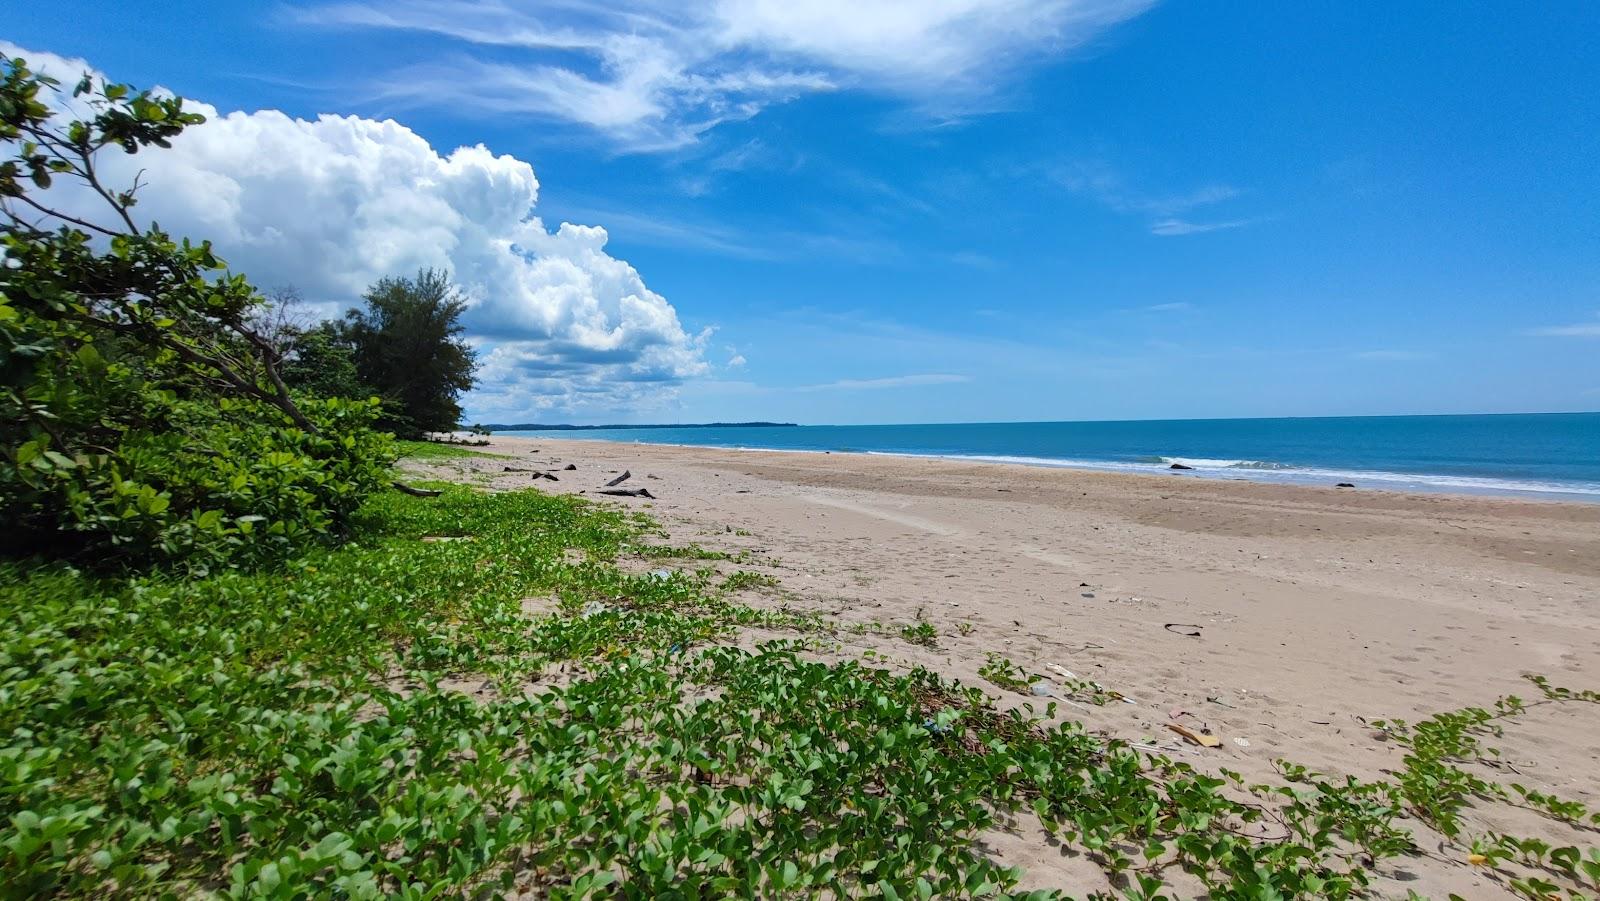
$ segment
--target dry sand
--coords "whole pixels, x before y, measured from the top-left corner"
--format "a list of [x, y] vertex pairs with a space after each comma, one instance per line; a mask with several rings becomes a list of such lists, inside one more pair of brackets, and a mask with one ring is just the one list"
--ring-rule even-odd
[[[1059, 711], [1106, 733], [1171, 748], [1199, 767], [1224, 766], [1267, 779], [1273, 759], [1286, 758], [1320, 770], [1369, 777], [1398, 766], [1402, 750], [1375, 737], [1363, 718], [1417, 718], [1510, 694], [1534, 695], [1522, 673], [1543, 673], [1560, 686], [1600, 689], [1600, 505], [1304, 487], [868, 455], [762, 452], [549, 439], [496, 438], [488, 451], [518, 457], [435, 464], [500, 488], [527, 486], [532, 478], [502, 467], [578, 465], [540, 490], [590, 495], [622, 469], [658, 499], [594, 498], [651, 512], [679, 541], [754, 552], [783, 587], [751, 601], [823, 612], [843, 625], [877, 622], [893, 627], [881, 633], [840, 633], [847, 653], [885, 653], [892, 665], [920, 664], [1005, 696], [976, 676], [989, 651], [1002, 653], [1029, 671], [1050, 676], [1052, 663], [1135, 701]], [[1534, 712], [1502, 741], [1523, 781], [1600, 808], [1600, 710], [1568, 706]], [[1408, 858], [1385, 870], [1381, 893], [1502, 897], [1504, 888], [1452, 853]], [[1023, 830], [995, 840], [997, 857], [1029, 867], [1029, 887], [1053, 885], [1081, 893], [1104, 887], [1093, 872]], [[1514, 809], [1481, 816], [1470, 824], [1596, 845], [1595, 834], [1564, 835], [1547, 821]], [[1164, 726], [1175, 721], [1211, 727], [1223, 740], [1221, 749], [1187, 749]], [[896, 630], [921, 618], [938, 629], [936, 650], [905, 643]], [[1168, 623], [1195, 624], [1199, 638], [1165, 629]], [[1005, 704], [1039, 700], [1011, 694]]]

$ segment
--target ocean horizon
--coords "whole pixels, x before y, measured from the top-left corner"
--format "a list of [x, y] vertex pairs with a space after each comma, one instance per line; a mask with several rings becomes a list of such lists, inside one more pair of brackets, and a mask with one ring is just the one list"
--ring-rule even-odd
[[497, 434], [739, 449], [883, 454], [1114, 471], [1316, 485], [1352, 482], [1359, 488], [1516, 496], [1600, 503], [1600, 412], [1222, 419], [698, 427], [674, 426], [576, 431], [514, 430]]

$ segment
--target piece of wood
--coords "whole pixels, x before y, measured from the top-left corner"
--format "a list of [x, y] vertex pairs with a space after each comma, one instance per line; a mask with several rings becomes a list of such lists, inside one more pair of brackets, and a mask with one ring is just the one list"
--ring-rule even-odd
[[606, 483], [605, 487], [609, 488], [614, 487], [629, 479], [631, 476], [631, 472], [626, 469], [623, 473], [612, 480]]
[[646, 489], [604, 489], [596, 492], [603, 495], [630, 497], [639, 497], [651, 499], [655, 499], [653, 494]]
[[1192, 743], [1203, 747], [1212, 748], [1219, 747], [1221, 743], [1219, 738], [1208, 733], [1200, 732], [1189, 727], [1178, 723], [1168, 723], [1165, 727], [1178, 734], [1186, 740]]
[[436, 497], [441, 495], [443, 491], [437, 490], [423, 489], [414, 487], [399, 481], [393, 481], [391, 484], [395, 489], [412, 496], [423, 497]]

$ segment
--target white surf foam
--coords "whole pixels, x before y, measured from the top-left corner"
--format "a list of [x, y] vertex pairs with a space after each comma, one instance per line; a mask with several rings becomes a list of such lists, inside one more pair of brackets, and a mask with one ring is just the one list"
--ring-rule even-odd
[[[1295, 466], [1265, 461], [1160, 456], [1157, 462], [1108, 461], [1009, 455], [961, 454], [923, 454], [870, 451], [871, 454], [917, 457], [1122, 472], [1163, 473], [1203, 478], [1226, 478], [1323, 486], [1343, 482], [1401, 490], [1545, 497], [1579, 500], [1600, 500], [1600, 483], [1549, 481], [1352, 469], [1348, 470]], [[1193, 468], [1186, 471], [1170, 470], [1171, 463], [1180, 463]]]

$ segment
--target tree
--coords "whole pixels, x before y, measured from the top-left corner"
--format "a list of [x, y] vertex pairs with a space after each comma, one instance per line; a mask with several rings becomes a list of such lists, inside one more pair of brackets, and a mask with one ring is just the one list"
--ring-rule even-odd
[[[0, 270], [0, 514], [7, 551], [68, 557], [89, 564], [171, 562], [197, 569], [273, 560], [305, 543], [338, 535], [368, 492], [389, 481], [390, 443], [370, 428], [375, 406], [370, 402], [295, 397], [281, 375], [279, 350], [257, 324], [264, 300], [242, 275], [228, 273], [208, 243], [174, 239], [155, 225], [140, 227], [132, 215], [142, 183], [121, 190], [102, 181], [96, 164], [101, 154], [164, 148], [185, 129], [205, 120], [183, 108], [183, 100], [85, 76], [72, 92], [83, 119], [51, 108], [59, 83], [31, 71], [21, 59], [0, 59]], [[103, 217], [71, 213], [49, 191], [56, 180], [102, 203]]]
[[357, 371], [355, 360], [355, 350], [339, 322], [325, 321], [309, 328], [298, 329], [288, 337], [285, 356], [281, 364], [284, 379], [293, 389], [317, 396], [361, 399], [376, 396], [380, 393], [362, 381]]
[[269, 341], [284, 381], [293, 392], [327, 398], [366, 399], [378, 393], [361, 382], [355, 368], [354, 349], [341, 323], [337, 321], [314, 321], [300, 292], [292, 286], [281, 286], [266, 293], [266, 302], [252, 319], [251, 325]]
[[462, 412], [457, 398], [473, 386], [476, 361], [474, 350], [458, 337], [464, 330], [459, 320], [467, 305], [444, 272], [424, 268], [413, 278], [390, 277], [379, 280], [364, 294], [365, 310], [350, 310], [343, 323], [344, 333], [354, 349], [356, 371], [361, 381], [376, 390], [386, 403], [380, 425], [406, 437], [433, 431], [451, 431], [458, 427]]

